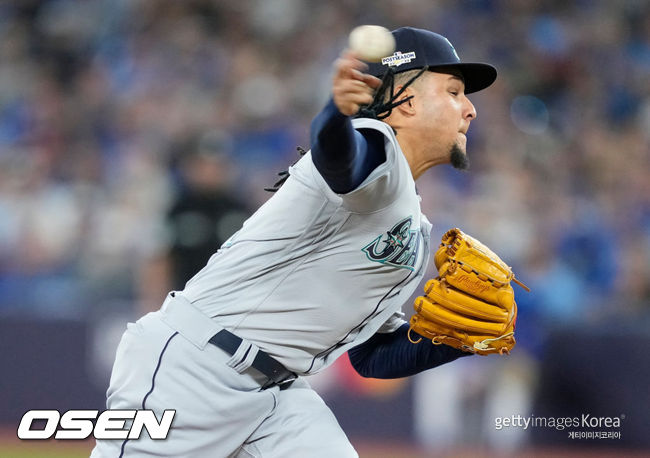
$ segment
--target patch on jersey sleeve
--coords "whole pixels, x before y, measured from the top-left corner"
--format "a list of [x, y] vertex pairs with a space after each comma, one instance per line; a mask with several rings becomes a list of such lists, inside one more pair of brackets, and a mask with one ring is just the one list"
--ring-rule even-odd
[[414, 270], [419, 253], [420, 241], [420, 231], [416, 230], [411, 230], [412, 220], [412, 215], [395, 224], [385, 235], [380, 235], [362, 249], [370, 260], [376, 262], [410, 270]]

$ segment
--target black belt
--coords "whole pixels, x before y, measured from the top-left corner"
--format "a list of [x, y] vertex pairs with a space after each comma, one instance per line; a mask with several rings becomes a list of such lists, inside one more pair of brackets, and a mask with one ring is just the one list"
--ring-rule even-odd
[[[278, 385], [282, 391], [289, 387], [297, 379], [298, 375], [290, 371], [279, 362], [260, 349], [252, 362], [251, 366], [266, 376], [270, 380], [262, 386], [262, 390]], [[224, 328], [211, 338], [209, 342], [222, 349], [232, 356], [242, 344], [242, 339]], [[248, 354], [247, 352], [242, 358], [242, 361]]]

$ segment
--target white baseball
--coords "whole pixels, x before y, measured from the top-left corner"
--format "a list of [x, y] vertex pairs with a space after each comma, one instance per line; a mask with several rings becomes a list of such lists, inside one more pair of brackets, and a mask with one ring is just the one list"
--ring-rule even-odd
[[379, 62], [382, 58], [392, 54], [395, 49], [395, 39], [389, 30], [381, 26], [373, 25], [363, 25], [355, 28], [351, 31], [349, 38], [349, 48], [357, 54], [360, 59], [369, 62]]

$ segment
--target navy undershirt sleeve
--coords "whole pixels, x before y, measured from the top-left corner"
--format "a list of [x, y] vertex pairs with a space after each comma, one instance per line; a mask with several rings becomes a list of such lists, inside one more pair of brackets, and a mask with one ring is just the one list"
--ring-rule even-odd
[[446, 345], [433, 345], [430, 340], [424, 339], [418, 344], [414, 344], [409, 341], [407, 335], [410, 326], [406, 323], [392, 333], [377, 333], [364, 343], [349, 350], [348, 354], [353, 367], [361, 376], [366, 377], [384, 379], [399, 378], [413, 375], [452, 361], [460, 357], [473, 354], [465, 352]]
[[359, 131], [354, 129], [350, 118], [341, 113], [331, 99], [324, 108], [313, 120], [311, 126], [311, 145], [312, 159], [317, 169], [328, 185], [334, 192], [342, 194], [347, 193], [355, 189], [369, 176], [371, 172], [386, 160], [386, 156], [384, 148], [384, 137], [382, 133], [373, 129], [363, 129]]

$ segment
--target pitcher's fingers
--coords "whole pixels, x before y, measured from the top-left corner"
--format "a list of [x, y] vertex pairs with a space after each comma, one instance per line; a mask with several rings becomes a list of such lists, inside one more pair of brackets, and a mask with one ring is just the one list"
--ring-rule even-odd
[[340, 102], [341, 105], [345, 105], [351, 103], [359, 105], [365, 105], [369, 104], [373, 101], [373, 97], [371, 94], [361, 93], [346, 93], [342, 94], [334, 95], [335, 103]]
[[369, 87], [366, 83], [362, 81], [356, 80], [346, 79], [348, 80], [341, 80], [336, 83], [333, 88], [335, 92], [348, 93], [357, 92], [362, 93], [373, 94], [374, 92], [373, 88]]
[[364, 72], [368, 69], [368, 65], [360, 59], [360, 57], [353, 51], [347, 48], [341, 52], [341, 57], [354, 61], [355, 68], [363, 72]]
[[371, 88], [376, 89], [380, 87], [382, 82], [382, 80], [372, 75], [363, 73], [363, 79], [364, 83], [371, 87]]
[[337, 59], [334, 64], [335, 70], [334, 79], [340, 79], [351, 78], [363, 80], [364, 71], [367, 67], [367, 65], [361, 61], [351, 56], [343, 55]]
[[344, 92], [335, 92], [333, 95], [334, 102], [338, 105], [344, 105], [348, 103], [353, 103], [367, 105], [371, 104], [375, 97], [371, 94], [359, 92], [346, 93]]

